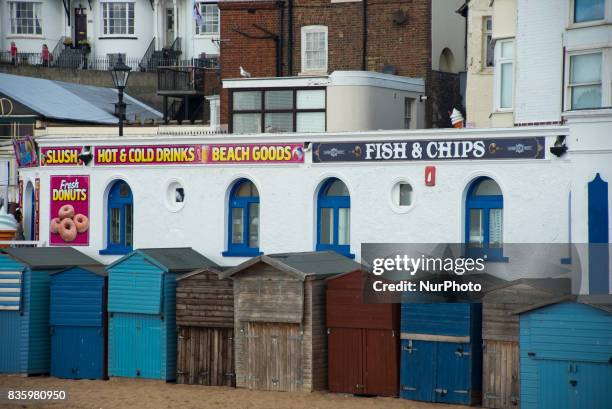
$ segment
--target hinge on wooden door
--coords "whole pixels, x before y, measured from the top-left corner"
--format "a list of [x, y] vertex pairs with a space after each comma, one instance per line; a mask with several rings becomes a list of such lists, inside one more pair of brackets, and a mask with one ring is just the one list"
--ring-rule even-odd
[[[329, 327], [327, 330], [327, 335], [330, 335], [331, 334], [331, 330]], [[611, 359], [612, 361], [612, 358]]]
[[500, 399], [501, 397], [497, 395], [487, 394], [484, 395], [485, 399]]
[[468, 394], [470, 392], [467, 390], [453, 390], [454, 393], [464, 394]]
[[454, 352], [455, 354], [456, 355], [460, 357], [466, 356], [470, 356], [472, 354], [469, 352], [465, 352], [464, 353], [463, 348], [456, 348], [458, 349]]
[[402, 390], [407, 391], [416, 391], [417, 389], [416, 387], [402, 386]]
[[276, 384], [275, 385], [279, 383], [280, 382], [278, 378], [272, 378], [271, 380], [272, 384]]
[[436, 388], [435, 387], [434, 392], [442, 395], [446, 395], [448, 393], [447, 389], [440, 388]]
[[410, 354], [414, 351], [418, 351], [418, 349], [416, 348], [411, 347], [413, 346], [410, 346], [406, 347], [402, 347], [403, 352], [404, 351], [406, 351]]
[[183, 371], [177, 370], [177, 375], [187, 375], [190, 373], [187, 371]]
[[236, 376], [235, 373], [225, 373], [224, 376], [227, 377], [234, 377]]
[[293, 340], [302, 341], [303, 337], [303, 335], [299, 335], [295, 336], [288, 336], [287, 339], [289, 340]]
[[257, 337], [259, 336], [255, 335], [247, 334], [249, 335], [244, 335], [244, 338], [250, 339], [259, 338]]

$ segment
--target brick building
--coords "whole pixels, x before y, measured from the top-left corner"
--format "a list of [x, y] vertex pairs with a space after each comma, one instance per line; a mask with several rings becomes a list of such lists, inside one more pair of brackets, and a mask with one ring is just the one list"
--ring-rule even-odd
[[[425, 79], [427, 102], [426, 127], [449, 127], [448, 111], [460, 103], [458, 73], [464, 70], [465, 36], [465, 20], [455, 12], [461, 5], [462, 1], [434, 0], [399, 0], [395, 1], [373, 0], [362, 1], [338, 0], [287, 0], [283, 1], [261, 0], [221, 0], [219, 4], [221, 19], [221, 79], [240, 77], [240, 66], [254, 77], [320, 75], [339, 70], [354, 70], [375, 71]], [[221, 123], [228, 123], [228, 92], [224, 90], [221, 97]], [[316, 55], [322, 49], [325, 55]]]

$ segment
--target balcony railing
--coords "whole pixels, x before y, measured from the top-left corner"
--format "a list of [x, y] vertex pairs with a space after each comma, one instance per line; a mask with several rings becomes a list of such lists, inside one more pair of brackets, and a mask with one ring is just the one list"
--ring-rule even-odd
[[205, 72], [206, 68], [193, 66], [157, 66], [158, 80], [158, 93], [197, 94], [203, 94], [204, 90]]

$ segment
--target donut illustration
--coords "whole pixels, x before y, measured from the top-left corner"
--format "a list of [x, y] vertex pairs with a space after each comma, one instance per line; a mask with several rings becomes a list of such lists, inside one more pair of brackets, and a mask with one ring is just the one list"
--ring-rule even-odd
[[58, 212], [58, 217], [59, 215], [60, 220], [68, 219], [72, 219], [74, 217], [75, 211], [73, 206], [68, 204], [62, 205]]
[[50, 229], [51, 233], [55, 233], [54, 234], [59, 232], [60, 219], [56, 217], [56, 218], [51, 219], [50, 225]]
[[77, 235], [77, 231], [76, 226], [73, 220], [69, 218], [66, 218], [61, 221], [59, 225], [58, 232], [60, 236], [64, 242], [71, 242], [75, 240]]
[[88, 217], [82, 214], [76, 214], [73, 219], [76, 229], [78, 233], [82, 233], [87, 231], [89, 226], [89, 222]]

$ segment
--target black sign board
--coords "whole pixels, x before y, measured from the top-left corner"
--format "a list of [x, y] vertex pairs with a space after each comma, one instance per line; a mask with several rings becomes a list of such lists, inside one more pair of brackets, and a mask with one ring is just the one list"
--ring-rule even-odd
[[396, 161], [427, 161], [450, 160], [484, 160], [507, 159], [545, 159], [545, 137], [528, 137], [526, 138], [503, 138], [469, 139], [408, 140], [352, 142], [333, 142], [313, 143], [313, 163], [341, 162], [373, 162]]

